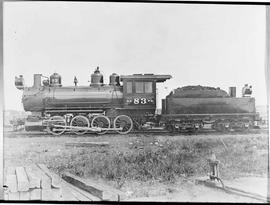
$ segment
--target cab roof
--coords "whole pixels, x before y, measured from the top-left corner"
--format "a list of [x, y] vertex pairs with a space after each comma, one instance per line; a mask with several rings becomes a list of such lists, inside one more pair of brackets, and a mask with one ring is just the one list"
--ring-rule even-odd
[[140, 79], [151, 80], [155, 80], [157, 82], [165, 82], [167, 80], [172, 78], [172, 76], [170, 75], [162, 75], [146, 74], [135, 74], [131, 75], [122, 75], [120, 76], [120, 80], [122, 81], [126, 79], [133, 80]]

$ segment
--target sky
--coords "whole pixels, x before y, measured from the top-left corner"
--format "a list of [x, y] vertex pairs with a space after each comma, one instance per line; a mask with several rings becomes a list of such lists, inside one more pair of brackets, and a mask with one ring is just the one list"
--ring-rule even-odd
[[4, 83], [5, 109], [24, 110], [21, 101], [22, 91], [16, 89], [14, 83], [15, 76], [23, 75], [27, 86], [33, 86], [33, 74], [38, 73], [49, 76], [54, 72], [60, 73], [63, 86], [73, 85], [73, 79], [76, 75], [80, 85], [89, 85], [90, 75], [98, 65], [103, 74], [105, 83], [109, 83], [109, 75], [114, 72], [120, 75], [139, 73], [170, 74], [174, 77], [158, 86], [158, 97], [160, 101], [172, 90], [179, 87], [190, 85], [201, 85], [219, 87], [227, 92], [229, 86], [237, 86], [237, 96], [241, 96], [241, 88], [247, 83], [253, 86], [253, 95], [256, 99], [256, 105], [267, 105], [265, 73], [265, 7], [257, 5], [226, 5], [139, 3], [78, 2], [4, 2]]

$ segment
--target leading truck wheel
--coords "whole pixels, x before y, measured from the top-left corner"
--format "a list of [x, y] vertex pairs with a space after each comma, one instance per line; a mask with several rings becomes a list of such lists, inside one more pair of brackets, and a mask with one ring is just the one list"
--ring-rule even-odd
[[[74, 127], [72, 128], [72, 132], [76, 134], [77, 135], [81, 135], [85, 134], [88, 130], [80, 129], [81, 128], [88, 128], [90, 125], [88, 118], [84, 116], [80, 115], [73, 117], [70, 123], [70, 126]], [[77, 127], [79, 128], [76, 128]]]
[[50, 134], [56, 135], [60, 135], [64, 133], [66, 129], [66, 121], [64, 117], [58, 116], [52, 116], [48, 121], [48, 129], [47, 129]]
[[117, 116], [114, 120], [114, 128], [121, 128], [121, 130], [117, 130], [115, 131], [119, 133], [120, 134], [128, 134], [133, 128], [133, 122], [131, 118], [129, 116], [125, 115], [121, 115]]
[[[95, 116], [92, 120], [91, 125], [91, 127], [103, 128], [108, 129], [110, 128], [110, 121], [108, 117], [103, 115], [99, 115]], [[104, 134], [109, 130], [104, 130], [100, 132], [97, 132], [97, 134]]]

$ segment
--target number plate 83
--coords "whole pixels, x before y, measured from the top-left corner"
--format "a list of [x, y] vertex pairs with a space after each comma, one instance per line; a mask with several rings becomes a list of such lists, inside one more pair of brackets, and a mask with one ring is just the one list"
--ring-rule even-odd
[[147, 103], [147, 99], [145, 98], [134, 98], [133, 103], [136, 104], [146, 104]]
[[133, 102], [135, 105], [142, 104], [140, 105], [149, 104], [153, 104], [154, 102], [154, 100], [153, 99], [141, 98], [135, 98], [134, 97]]

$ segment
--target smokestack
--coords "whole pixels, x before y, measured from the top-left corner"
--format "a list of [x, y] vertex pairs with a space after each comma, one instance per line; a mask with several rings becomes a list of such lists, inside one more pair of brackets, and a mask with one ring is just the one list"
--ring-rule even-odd
[[36, 88], [40, 88], [41, 86], [41, 78], [42, 74], [34, 74], [34, 83], [33, 87]]

